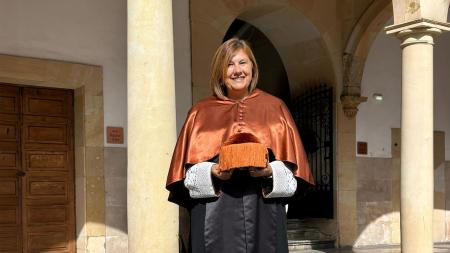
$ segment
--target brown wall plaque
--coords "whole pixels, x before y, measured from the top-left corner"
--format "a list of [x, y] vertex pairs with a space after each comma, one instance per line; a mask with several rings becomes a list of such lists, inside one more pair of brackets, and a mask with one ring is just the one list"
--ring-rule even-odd
[[124, 132], [122, 127], [107, 127], [107, 143], [114, 144], [123, 144], [124, 142]]
[[357, 154], [363, 155], [367, 155], [367, 151], [368, 147], [367, 149], [368, 145], [367, 142], [357, 142]]

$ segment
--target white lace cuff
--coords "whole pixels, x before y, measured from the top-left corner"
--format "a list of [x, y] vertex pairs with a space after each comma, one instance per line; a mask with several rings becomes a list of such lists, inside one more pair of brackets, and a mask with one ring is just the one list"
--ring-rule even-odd
[[205, 198], [216, 197], [217, 195], [214, 188], [212, 181], [211, 168], [215, 163], [209, 162], [203, 162], [196, 164], [189, 168], [186, 173], [186, 177], [184, 181], [184, 185], [189, 191], [190, 196], [193, 198]]
[[292, 172], [283, 162], [279, 161], [274, 161], [269, 164], [272, 168], [273, 187], [271, 192], [267, 194], [264, 194], [264, 197], [267, 198], [290, 197], [294, 195], [297, 187], [297, 182]]

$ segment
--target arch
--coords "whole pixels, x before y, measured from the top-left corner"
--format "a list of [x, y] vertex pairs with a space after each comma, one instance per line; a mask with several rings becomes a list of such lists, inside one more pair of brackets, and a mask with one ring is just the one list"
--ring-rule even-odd
[[[317, 26], [308, 15], [314, 15], [318, 13], [304, 13], [298, 5], [290, 1], [278, 1], [272, 0], [262, 1], [232, 1], [222, 0], [212, 1], [200, 0], [191, 3], [192, 41], [192, 58], [193, 100], [195, 101], [211, 93], [208, 84], [207, 69], [215, 50], [220, 44], [230, 26], [236, 18], [245, 21], [260, 30], [272, 43], [278, 52], [285, 68], [288, 78], [291, 97], [295, 97], [301, 94], [307, 84], [320, 82], [325, 83], [336, 84], [341, 63], [331, 57], [332, 53], [338, 51], [331, 46], [336, 42], [322, 29], [328, 29], [327, 25]], [[230, 2], [239, 2], [239, 4], [230, 4]]]
[[343, 85], [341, 99], [346, 116], [353, 117], [356, 115], [358, 105], [362, 102], [366, 102], [367, 98], [361, 96], [361, 83], [364, 66], [370, 49], [378, 33], [384, 28], [385, 24], [392, 16], [392, 4], [390, 0], [373, 1], [362, 15], [354, 27], [351, 34], [348, 39], [346, 45], [343, 55]]
[[[369, 50], [361, 50], [364, 49], [369, 49], [379, 31], [384, 28], [386, 22], [392, 15], [392, 5], [391, 1], [387, 0], [380, 1], [375, 1], [370, 5], [368, 7], [358, 21], [354, 27], [347, 41], [344, 53], [354, 53], [361, 56], [367, 56]], [[364, 45], [370, 47], [361, 47]]]
[[261, 5], [254, 8], [248, 9], [238, 15], [238, 18], [243, 20], [260, 30], [272, 43], [278, 52], [284, 65], [288, 77], [291, 97], [296, 97], [304, 92], [310, 86], [319, 82], [331, 84], [336, 84], [335, 75], [335, 68], [331, 59], [330, 47], [327, 43], [321, 31], [302, 13], [292, 6], [287, 6]]

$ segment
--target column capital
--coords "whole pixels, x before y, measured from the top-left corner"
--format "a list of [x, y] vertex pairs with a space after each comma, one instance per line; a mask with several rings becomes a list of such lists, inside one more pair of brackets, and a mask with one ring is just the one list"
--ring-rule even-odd
[[343, 82], [343, 88], [342, 93], [340, 97], [341, 102], [343, 106], [344, 114], [350, 119], [355, 117], [358, 111], [359, 104], [367, 101], [367, 97], [361, 97], [361, 83], [365, 61], [366, 60], [362, 58], [350, 53], [344, 53], [343, 60], [344, 71]]
[[340, 98], [344, 113], [349, 119], [351, 119], [355, 117], [358, 111], [358, 105], [362, 103], [367, 101], [367, 97], [357, 95], [357, 94], [352, 95], [350, 94], [344, 94], [340, 96]]
[[402, 48], [408, 45], [413, 44], [419, 43], [434, 44], [433, 39], [437, 36], [446, 31], [450, 31], [450, 23], [441, 22], [427, 19], [420, 19], [408, 22], [400, 24], [392, 25], [385, 28], [386, 34], [393, 35], [400, 39], [402, 42], [401, 46]]

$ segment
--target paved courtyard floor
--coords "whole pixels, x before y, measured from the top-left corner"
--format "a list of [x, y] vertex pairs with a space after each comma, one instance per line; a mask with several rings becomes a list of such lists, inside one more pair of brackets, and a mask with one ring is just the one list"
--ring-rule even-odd
[[[380, 247], [378, 248], [369, 248], [347, 249], [337, 249], [315, 250], [300, 250], [290, 251], [290, 253], [399, 253], [401, 252], [400, 247]], [[434, 247], [434, 253], [450, 253], [450, 244], [436, 244]]]

